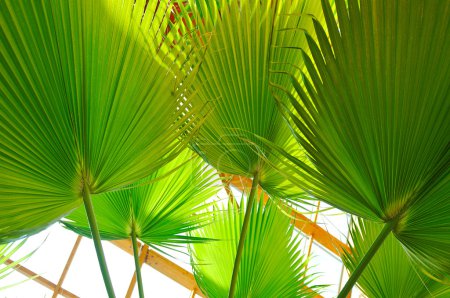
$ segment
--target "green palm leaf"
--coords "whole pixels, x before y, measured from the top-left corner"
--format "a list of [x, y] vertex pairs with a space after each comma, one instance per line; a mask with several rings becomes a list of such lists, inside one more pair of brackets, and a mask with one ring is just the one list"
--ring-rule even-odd
[[[218, 189], [214, 186], [216, 173], [198, 157], [193, 158], [191, 150], [186, 150], [177, 158], [148, 177], [122, 190], [92, 196], [95, 213], [101, 238], [105, 240], [132, 239], [133, 243], [138, 239], [157, 249], [161, 247], [176, 248], [181, 244], [195, 242], [203, 242], [201, 238], [189, 236], [187, 233], [205, 224], [208, 219], [205, 202], [217, 193]], [[89, 224], [84, 208], [79, 208], [61, 221], [67, 228], [77, 233], [87, 237], [91, 236]], [[142, 282], [140, 275], [140, 267], [138, 263], [136, 269], [141, 297], [143, 297]], [[137, 251], [135, 251], [135, 259], [139, 258]]]
[[[295, 71], [294, 65], [299, 65], [303, 59], [286, 46], [299, 47], [306, 44], [306, 40], [299, 30], [289, 30], [297, 26], [313, 28], [310, 13], [319, 16], [320, 4], [315, 1], [288, 1], [279, 3], [252, 1], [219, 1], [219, 3], [207, 1], [197, 1], [196, 5], [192, 5], [193, 9], [198, 9], [204, 18], [199, 29], [205, 34], [211, 32], [204, 58], [192, 86], [195, 91], [194, 100], [209, 104], [212, 108], [195, 141], [193, 146], [202, 157], [220, 171], [252, 178], [256, 172], [260, 172], [260, 184], [267, 190], [287, 197], [300, 191], [282, 177], [260, 158], [255, 145], [261, 143], [253, 134], [264, 137], [286, 148], [291, 148], [295, 144], [288, 127], [284, 122], [270, 91], [269, 80], [269, 69]], [[272, 75], [277, 84], [290, 85], [289, 78], [279, 75]], [[271, 152], [262, 152], [269, 157]]]
[[[90, 193], [100, 193], [112, 190], [142, 178], [161, 165], [162, 158], [179, 146], [172, 141], [181, 133], [174, 127], [175, 113], [178, 104], [172, 97], [175, 83], [162, 65], [153, 59], [153, 52], [147, 44], [156, 43], [157, 36], [146, 36], [140, 32], [145, 29], [128, 22], [142, 16], [136, 11], [131, 13], [132, 0], [123, 4], [119, 1], [68, 2], [52, 1], [32, 2], [2, 1], [2, 43], [1, 118], [1, 172], [0, 225], [3, 229], [0, 238], [5, 241], [36, 232], [81, 204], [81, 193], [84, 183], [88, 183]], [[143, 1], [134, 9], [143, 11]], [[155, 22], [150, 25], [153, 29], [161, 24]]]
[[[395, 239], [394, 235], [390, 234], [381, 246], [358, 280], [358, 285], [367, 297], [383, 297], [387, 298], [408, 297], [415, 297], [419, 298], [428, 297], [443, 297], [450, 293], [450, 288], [446, 285], [440, 283], [424, 275], [414, 267], [400, 243]], [[350, 232], [352, 242], [350, 246], [350, 253], [346, 252], [343, 258], [344, 263], [351, 273], [353, 272], [363, 257], [382, 230], [382, 224], [377, 223], [370, 221], [360, 219], [352, 224]]]
[[296, 169], [307, 177], [296, 182], [305, 188], [313, 190], [316, 197], [351, 213], [367, 218], [388, 223], [377, 244], [392, 231], [414, 261], [441, 280], [450, 277], [450, 205], [448, 201], [450, 193], [450, 137], [449, 99], [450, 63], [446, 53], [450, 52], [450, 20], [446, 17], [450, 9], [449, 1], [347, 1], [336, 1], [338, 24], [327, 1], [323, 1], [329, 39], [321, 25], [315, 22], [315, 30], [318, 42], [307, 36], [313, 62], [304, 54], [309, 78], [303, 81], [304, 88], [294, 79], [294, 85], [302, 103], [291, 97], [291, 105], [284, 110], [300, 142], [308, 152], [315, 169], [285, 154], [300, 167]]
[[[204, 162], [198, 157], [192, 157], [191, 150], [186, 150], [166, 166], [154, 172], [148, 177], [132, 185], [121, 190], [93, 196], [93, 203], [101, 237], [106, 240], [130, 239], [132, 232], [136, 233], [138, 239], [155, 248], [160, 247], [175, 248], [180, 244], [199, 240], [185, 234], [205, 223], [205, 201], [214, 196], [218, 190], [216, 184], [215, 171], [205, 166]], [[89, 223], [83, 208], [79, 208], [62, 220], [63, 225], [81, 235], [90, 237]]]
[[[254, 178], [254, 189], [259, 184], [268, 192], [284, 198], [291, 198], [295, 200], [300, 196], [306, 197], [304, 192], [288, 181], [261, 158], [260, 154], [271, 160], [270, 150], [258, 152], [261, 143], [256, 136], [264, 137], [289, 150], [297, 146], [270, 92], [269, 75], [278, 85], [289, 85], [289, 78], [275, 73], [283, 71], [296, 71], [295, 65], [300, 64], [302, 60], [293, 48], [307, 44], [304, 35], [298, 30], [290, 30], [299, 26], [312, 29], [312, 14], [320, 17], [320, 3], [313, 1], [296, 0], [283, 2], [275, 1], [233, 1], [192, 1], [192, 10], [204, 19], [196, 21], [203, 36], [210, 33], [206, 51], [192, 86], [193, 100], [201, 105], [208, 103], [211, 110], [192, 144], [193, 148], [209, 163], [222, 172]], [[230, 297], [233, 296], [235, 284], [250, 212], [255, 192], [249, 198], [249, 209], [243, 225], [242, 236], [236, 257], [236, 265], [230, 288]], [[307, 162], [303, 153], [297, 150], [295, 156]], [[274, 73], [269, 72], [273, 67]]]
[[[177, 24], [164, 17], [172, 6], [169, 1], [155, 1], [147, 5], [145, 0], [109, 1], [8, 1], [0, 2], [1, 41], [0, 123], [0, 241], [5, 242], [38, 232], [85, 202], [89, 214], [93, 213], [90, 204], [90, 194], [103, 193], [137, 181], [166, 163], [184, 147], [176, 140], [192, 129], [192, 125], [180, 125], [190, 119], [196, 108], [186, 102], [182, 102], [190, 111], [180, 108], [179, 93], [188, 94], [179, 88], [180, 84], [187, 87], [188, 82], [179, 67], [185, 64], [191, 74], [192, 63], [185, 61], [189, 56], [175, 53], [181, 49], [189, 53], [189, 44], [184, 45], [177, 29]], [[93, 217], [91, 224], [95, 240], [96, 227]], [[100, 242], [96, 240], [99, 256], [102, 255]], [[179, 56], [182, 62], [172, 61]], [[179, 38], [178, 47], [173, 44]], [[168, 36], [165, 29], [169, 25]]]
[[[276, 202], [268, 201], [264, 207], [262, 197], [259, 203], [255, 204], [251, 212], [248, 234], [238, 275], [235, 297], [314, 297], [313, 292], [306, 287], [313, 277], [306, 274], [306, 259], [300, 252], [298, 238], [293, 237], [293, 227], [290, 223], [290, 218], [284, 214], [282, 208]], [[244, 218], [244, 208], [238, 208], [230, 203], [227, 210], [216, 209], [211, 216], [211, 224], [192, 232], [194, 236], [199, 237], [217, 239], [210, 242], [190, 244], [191, 261], [195, 278], [203, 293], [209, 297], [227, 297], [240, 233]]]

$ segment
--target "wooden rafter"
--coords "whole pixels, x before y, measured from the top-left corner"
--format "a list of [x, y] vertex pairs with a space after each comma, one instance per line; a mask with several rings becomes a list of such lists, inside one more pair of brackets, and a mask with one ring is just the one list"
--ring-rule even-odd
[[[312, 247], [312, 245], [314, 241], [314, 235], [312, 235], [311, 234], [310, 239], [308, 246], [307, 256], [309, 257], [311, 253]], [[318, 201], [316, 209], [316, 212], [314, 214], [314, 218], [313, 223], [316, 224], [317, 224], [318, 214], [320, 210], [320, 201]]]
[[[36, 282], [53, 291], [56, 287], [57, 285], [45, 278], [41, 276], [40, 276], [34, 272], [23, 266], [18, 264], [17, 264], [12, 268], [18, 272], [24, 275], [29, 278], [31, 278]], [[68, 298], [79, 298], [79, 297], [69, 291], [64, 289], [65, 288], [60, 288], [59, 293], [61, 295]], [[6, 266], [14, 263], [14, 261], [9, 259], [5, 262]]]
[[190, 294], [190, 298], [195, 298], [196, 294], [196, 289], [193, 289]]
[[[191, 297], [197, 295], [202, 297], [206, 297], [199, 289], [199, 288], [192, 273], [179, 266], [153, 250], [149, 249], [144, 262], [163, 274], [170, 278], [191, 291]], [[334, 237], [307, 218], [299, 213], [296, 216], [296, 227], [303, 231], [304, 233], [314, 237], [318, 242], [327, 247], [318, 240], [317, 235], [321, 238], [325, 235]], [[237, 188], [241, 191], [245, 191], [245, 188], [249, 188], [248, 182], [249, 182], [248, 178], [245, 178], [234, 176], [228, 179], [226, 174], [222, 174], [220, 175], [224, 182], [225, 189], [230, 196], [231, 193], [230, 199], [234, 199], [231, 192], [230, 185]], [[110, 242], [132, 255], [133, 254], [132, 245], [130, 240], [116, 240]], [[265, 194], [264, 194], [265, 202], [269, 197]], [[316, 298], [322, 298], [322, 296], [317, 293]], [[335, 246], [332, 251], [336, 253]], [[247, 183], [244, 187], [242, 182]], [[263, 192], [260, 188], [259, 193]], [[336, 241], [340, 241], [336, 237]], [[138, 247], [142, 247], [140, 243]]]
[[[146, 257], [143, 262], [152, 267], [161, 273], [165, 275], [191, 291], [190, 297], [194, 297], [197, 295], [202, 297], [206, 297], [199, 289], [199, 288], [192, 273], [189, 272], [153, 250], [149, 249]], [[110, 242], [125, 251], [131, 255], [133, 255], [132, 244], [130, 240], [115, 240]], [[314, 298], [323, 298], [321, 295], [317, 294]], [[142, 245], [138, 242], [139, 247]], [[308, 288], [309, 291], [313, 292], [312, 290]]]
[[[340, 257], [345, 250], [349, 251], [348, 245], [344, 243], [321, 227], [299, 212], [293, 209], [291, 214], [294, 220], [295, 227], [297, 228], [305, 234], [314, 238], [314, 240], [336, 255]], [[249, 178], [237, 176], [232, 176], [230, 179], [230, 184], [241, 191], [246, 192], [251, 188], [251, 181]], [[267, 201], [269, 199], [268, 195], [264, 193], [264, 201]], [[260, 188], [259, 193], [264, 191]]]
[[[195, 290], [196, 295], [203, 297], [207, 297], [199, 290], [199, 288], [192, 273], [179, 266], [155, 251], [149, 248], [147, 256], [144, 261], [145, 264], [149, 265], [161, 273], [165, 275], [184, 287], [189, 290]], [[131, 255], [133, 254], [132, 245], [130, 240], [115, 240], [110, 242], [117, 246]]]
[[[140, 258], [140, 262], [149, 265], [161, 273], [165, 275], [192, 292], [191, 296], [197, 295], [203, 297], [207, 297], [200, 291], [192, 273], [188, 271], [151, 249], [144, 253], [145, 246], [144, 245]], [[297, 211], [292, 209], [292, 214], [296, 228], [312, 238], [334, 254], [340, 256], [344, 250], [349, 250], [348, 245], [344, 243], [319, 226], [316, 222], [311, 220]], [[71, 252], [65, 268], [57, 285], [26, 268], [21, 265], [16, 265], [14, 269], [44, 286], [65, 297], [72, 298], [79, 297], [61, 287], [65, 276], [79, 244], [80, 236]], [[249, 190], [251, 186], [251, 180], [248, 178], [224, 174], [220, 174], [224, 184], [224, 187], [231, 200], [235, 200], [230, 188], [230, 185], [241, 191], [245, 192]], [[132, 245], [130, 240], [116, 240], [111, 242], [131, 255], [133, 254]], [[259, 187], [258, 193], [264, 195], [265, 202], [269, 199], [268, 195]], [[134, 275], [130, 285], [135, 283], [135, 277]], [[5, 264], [10, 264], [14, 261], [8, 260]], [[317, 295], [316, 298], [320, 298], [323, 296]], [[140, 249], [142, 244], [139, 244]]]
[[230, 187], [230, 177], [223, 173], [219, 173], [219, 175], [221, 179], [224, 189], [226, 192], [228, 196], [230, 201], [232, 202], [236, 202], [237, 205], [238, 203], [234, 197], [234, 196]]
[[60, 294], [62, 285], [71, 265], [77, 250], [80, 244], [82, 237], [83, 236], [79, 235], [76, 240], [68, 259], [60, 277], [59, 281], [54, 290], [54, 292], [52, 298], [55, 298]]

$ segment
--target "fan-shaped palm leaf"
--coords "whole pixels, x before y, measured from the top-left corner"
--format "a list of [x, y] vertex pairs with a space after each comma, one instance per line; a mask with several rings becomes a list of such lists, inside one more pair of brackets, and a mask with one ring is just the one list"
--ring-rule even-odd
[[[450, 120], [448, 116], [450, 109], [449, 85], [450, 77], [450, 61], [447, 57], [450, 50], [450, 21], [447, 15], [450, 9], [449, 1], [398, 1], [380, 0], [374, 1], [358, 0], [345, 1], [336, 1], [339, 24], [335, 19], [327, 2], [323, 0], [329, 39], [321, 25], [314, 22], [318, 43], [308, 36], [309, 47], [314, 63], [304, 54], [310, 80], [304, 79], [304, 89], [296, 81], [294, 84], [301, 99], [301, 104], [292, 96], [291, 102], [297, 114], [290, 113], [291, 107], [284, 109], [301, 143], [313, 160], [315, 169], [285, 154], [298, 165], [302, 173], [310, 176], [299, 182], [304, 188], [314, 190], [315, 196], [337, 207], [362, 217], [385, 222], [385, 227], [367, 257], [362, 260], [360, 269], [368, 262], [384, 239], [392, 230], [412, 259], [440, 279], [450, 276], [450, 207], [447, 200], [450, 196]], [[343, 298], [362, 270], [356, 270], [341, 294]]]
[[[0, 241], [5, 242], [38, 232], [85, 202], [88, 214], [92, 215], [90, 194], [103, 193], [136, 181], [167, 162], [166, 158], [177, 153], [181, 144], [175, 140], [192, 127], [177, 125], [189, 117], [176, 101], [179, 83], [186, 84], [182, 75], [166, 70], [172, 63], [177, 67], [188, 63], [173, 63], [166, 51], [176, 51], [171, 38], [164, 35], [164, 30], [171, 20], [161, 19], [171, 7], [168, 1], [151, 2], [145, 11], [146, 1], [11, 1], [0, 2], [1, 33], [0, 128]], [[101, 242], [95, 241], [101, 259]], [[176, 29], [169, 31], [169, 35], [179, 36]], [[91, 220], [95, 240], [95, 221]]]
[[[205, 163], [198, 157], [192, 158], [191, 150], [186, 150], [173, 161], [155, 172], [150, 176], [126, 189], [93, 196], [93, 204], [101, 238], [105, 240], [130, 239], [135, 243], [137, 238], [152, 247], [175, 247], [183, 243], [197, 242], [201, 239], [185, 234], [204, 224], [207, 218], [205, 212], [205, 201], [213, 196], [219, 190], [214, 186], [215, 180], [215, 171], [210, 168], [205, 167]], [[89, 223], [83, 208], [79, 208], [68, 216], [62, 222], [68, 228], [84, 236], [90, 237]], [[135, 270], [139, 273], [139, 265]], [[139, 277], [137, 282], [141, 284]], [[139, 256], [135, 254], [137, 260]]]
[[[414, 267], [403, 248], [394, 235], [390, 234], [381, 246], [358, 280], [358, 285], [367, 297], [382, 297], [386, 298], [409, 297], [413, 298], [432, 297], [441, 297], [450, 293], [450, 287], [440, 283], [424, 275]], [[350, 233], [352, 241], [350, 248], [350, 253], [345, 253], [343, 260], [350, 272], [353, 272], [379, 234], [383, 227], [382, 224], [371, 221], [360, 219], [352, 224]]]
[[[296, 188], [259, 157], [256, 144], [261, 143], [254, 135], [262, 136], [285, 148], [291, 148], [296, 144], [272, 97], [269, 84], [270, 69], [281, 71], [295, 71], [294, 65], [301, 64], [301, 58], [291, 49], [306, 44], [305, 36], [298, 30], [289, 30], [298, 27], [312, 27], [311, 14], [319, 17], [320, 5], [317, 1], [243, 1], [234, 0], [230, 1], [193, 1], [192, 9], [197, 11], [196, 15], [200, 15], [204, 18], [198, 21], [200, 33], [210, 32], [210, 37], [204, 57], [193, 84], [194, 96], [193, 100], [202, 103], [207, 103], [213, 108], [201, 128], [192, 146], [206, 161], [222, 172], [245, 176], [253, 178], [255, 187], [259, 184], [268, 192], [283, 197], [296, 198], [302, 190]], [[232, 297], [248, 220], [244, 220], [241, 245], [236, 256], [236, 266], [230, 289]], [[278, 74], [274, 71], [272, 79], [279, 85], [289, 85], [289, 78]], [[250, 209], [254, 198], [251, 194], [248, 205]], [[296, 151], [298, 159], [304, 157], [301, 152]], [[270, 159], [270, 151], [261, 152]]]
[[[259, 143], [254, 134], [267, 138], [284, 147], [291, 147], [294, 142], [288, 127], [284, 122], [270, 91], [269, 80], [269, 68], [294, 70], [293, 66], [301, 63], [302, 58], [286, 46], [298, 47], [307, 43], [304, 37], [299, 30], [288, 30], [297, 26], [312, 27], [311, 15], [320, 11], [320, 4], [315, 1], [288, 1], [277, 4], [271, 1], [263, 2], [234, 1], [205, 2], [199, 1], [191, 7], [198, 9], [204, 18], [200, 23], [199, 29], [202, 33], [211, 32], [204, 58], [192, 86], [195, 91], [194, 100], [211, 105], [212, 109], [201, 129], [193, 145], [202, 157], [222, 172], [252, 177], [259, 172], [259, 183], [268, 191], [292, 195], [292, 185], [286, 185], [286, 181], [268, 165], [261, 160], [254, 146], [244, 140]], [[289, 85], [289, 81], [285, 76], [273, 75], [273, 80], [282, 85]]]
[[[306, 275], [306, 261], [299, 249], [299, 242], [297, 238], [293, 238], [293, 227], [290, 223], [290, 218], [284, 214], [277, 202], [269, 201], [264, 207], [262, 198], [251, 210], [248, 234], [245, 242], [243, 255], [237, 278], [236, 297], [314, 297], [313, 292], [306, 287], [313, 277]], [[227, 297], [232, 276], [234, 259], [236, 254], [240, 233], [244, 218], [244, 208], [238, 208], [230, 203], [227, 210], [215, 210], [212, 215], [211, 224], [191, 233], [193, 236], [216, 239], [206, 243], [196, 243], [189, 245], [191, 253], [191, 261], [195, 278], [203, 293], [210, 297]]]

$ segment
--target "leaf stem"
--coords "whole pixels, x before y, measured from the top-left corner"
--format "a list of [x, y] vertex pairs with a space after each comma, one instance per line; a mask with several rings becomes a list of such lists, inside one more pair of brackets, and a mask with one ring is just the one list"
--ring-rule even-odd
[[135, 229], [133, 226], [131, 236], [132, 243], [135, 266], [136, 276], [138, 287], [139, 292], [139, 296], [140, 298], [144, 298], [144, 293], [142, 280], [140, 264], [139, 259], [139, 255], [137, 241], [136, 236]]
[[83, 189], [83, 199], [86, 212], [94, 244], [103, 278], [108, 295], [110, 298], [114, 298], [115, 296], [114, 290], [108, 270], [101, 242], [101, 240], [95, 216], [91, 198], [89, 190], [85, 182], [84, 184]]
[[394, 225], [394, 221], [390, 221], [385, 224], [382, 230], [372, 245], [366, 253], [351, 275], [343, 288], [339, 294], [337, 298], [345, 298], [348, 294], [364, 270], [383, 243], [392, 230]]
[[253, 205], [257, 192], [259, 181], [259, 172], [257, 171], [254, 175], [251, 188], [250, 195], [249, 193], [247, 208], [245, 213], [244, 220], [241, 230], [240, 238], [236, 255], [235, 260], [232, 277], [230, 287], [229, 294], [229, 298], [234, 298], [237, 281], [237, 277], [239, 269], [246, 236], [249, 224], [250, 216]]

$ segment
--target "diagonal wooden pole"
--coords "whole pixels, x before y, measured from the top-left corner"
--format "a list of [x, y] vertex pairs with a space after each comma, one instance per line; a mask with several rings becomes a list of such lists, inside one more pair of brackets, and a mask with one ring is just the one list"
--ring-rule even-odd
[[[313, 242], [314, 244], [314, 233], [315, 232], [311, 233], [309, 241], [307, 253], [307, 257], [309, 257], [311, 253]], [[318, 201], [316, 211], [314, 217], [313, 223], [316, 224], [317, 224], [318, 214], [320, 210], [320, 201]]]
[[[54, 290], [57, 286], [52, 282], [25, 267], [21, 265], [17, 264], [13, 267], [13, 269], [29, 278], [31, 278], [33, 281], [38, 283], [51, 290]], [[67, 298], [79, 298], [79, 297], [69, 291], [62, 288], [60, 290], [60, 295]], [[3, 264], [9, 265], [14, 263], [15, 261], [9, 259]]]
[[190, 296], [190, 298], [195, 298], [196, 294], [196, 289], [195, 288], [191, 291]]
[[80, 244], [82, 238], [83, 237], [79, 235], [76, 240], [68, 259], [64, 268], [61, 275], [57, 285], [56, 284], [52, 298], [56, 298], [60, 292], [62, 285], [67, 274], [69, 270], [77, 250]]
[[239, 207], [238, 203], [234, 197], [234, 196], [230, 187], [231, 179], [230, 181], [230, 176], [227, 175], [227, 174], [220, 172], [219, 175], [221, 179], [224, 189], [226, 192], [229, 198], [230, 202], [235, 203]]
[[[179, 284], [188, 290], [197, 289], [196, 294], [201, 297], [206, 297], [199, 289], [199, 288], [192, 273], [181, 267], [173, 262], [167, 258], [149, 248], [148, 251], [148, 255], [144, 262], [146, 264]], [[133, 250], [131, 240], [114, 240], [110, 242], [123, 250], [133, 256]]]
[[[310, 236], [314, 234], [314, 240], [319, 243], [332, 253], [339, 257], [343, 254], [344, 251], [350, 252], [348, 245], [344, 243], [321, 227], [315, 223], [307, 217], [294, 209], [292, 209], [291, 215], [294, 219], [294, 224], [296, 228], [306, 235]], [[237, 176], [233, 176], [231, 179], [230, 184], [234, 187], [243, 192], [248, 191], [252, 182], [250, 179], [243, 177]], [[263, 192], [265, 203], [269, 199], [268, 195]]]

